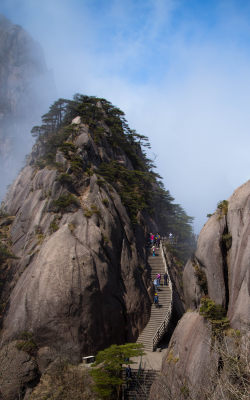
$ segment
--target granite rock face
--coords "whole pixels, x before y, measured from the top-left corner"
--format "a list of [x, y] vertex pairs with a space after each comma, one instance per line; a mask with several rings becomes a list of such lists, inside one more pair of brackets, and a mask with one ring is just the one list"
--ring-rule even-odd
[[150, 398], [163, 399], [184, 399], [183, 394], [188, 394], [189, 387], [196, 388], [192, 392], [193, 398], [200, 398], [201, 387], [207, 387], [209, 379], [215, 375], [218, 361], [218, 357], [211, 349], [211, 329], [209, 326], [197, 312], [187, 312], [179, 322], [175, 330], [169, 346], [168, 352], [162, 361], [161, 377], [156, 380], [151, 389], [151, 394]]
[[222, 212], [219, 208], [210, 218], [201, 231], [198, 241], [197, 248], [193, 260], [189, 260], [185, 268], [183, 277], [186, 307], [195, 309], [199, 304], [201, 296], [205, 294], [201, 289], [195, 273], [195, 265], [204, 273], [207, 281], [207, 292], [210, 298], [217, 304], [223, 305], [227, 310], [232, 327], [239, 329], [246, 329], [249, 323], [250, 307], [249, 297], [250, 289], [250, 272], [249, 268], [250, 264], [250, 181], [248, 181], [237, 189], [225, 204], [226, 209]]
[[[30, 164], [23, 169], [9, 191], [5, 201], [5, 211], [15, 217], [10, 230], [13, 252], [18, 259], [13, 260], [11, 268], [12, 275], [5, 285], [5, 292], [10, 294], [1, 334], [1, 345], [14, 339], [22, 332], [31, 332], [39, 349], [49, 347], [51, 354], [64, 356], [73, 361], [79, 361], [83, 355], [89, 355], [113, 343], [122, 343], [135, 340], [139, 331], [147, 321], [150, 304], [149, 292], [151, 287], [146, 274], [142, 267], [146, 263], [145, 243], [138, 240], [127, 212], [116, 190], [106, 183], [99, 186], [95, 174], [83, 176], [78, 184], [78, 196], [70, 195], [75, 201], [59, 210], [55, 208], [55, 202], [67, 193], [64, 185], [58, 181], [59, 172], [55, 169], [43, 168], [39, 170], [33, 163], [32, 159], [38, 150], [35, 146]], [[79, 124], [79, 129], [75, 144], [81, 154], [83, 160], [109, 159], [110, 148], [98, 148], [84, 124]], [[58, 151], [56, 159], [67, 164], [62, 154]], [[128, 164], [125, 154], [120, 152], [118, 157]], [[148, 226], [144, 220], [144, 230]]]
[[250, 180], [233, 193], [229, 200], [228, 214], [227, 217], [228, 231], [231, 235], [232, 239], [232, 244], [228, 256], [228, 289], [229, 293], [228, 312], [228, 316], [231, 322], [232, 326], [236, 328], [249, 326], [250, 304], [249, 298], [250, 294]]
[[[232, 384], [237, 386], [238, 395], [237, 399], [247, 397], [239, 397], [243, 386], [236, 380], [232, 382], [232, 361], [226, 366], [227, 354], [234, 354], [227, 358], [231, 360], [235, 357], [243, 362], [250, 349], [242, 344], [249, 342], [250, 290], [250, 180], [238, 188], [228, 200], [220, 203], [217, 210], [210, 218], [201, 231], [194, 256], [186, 264], [183, 276], [185, 305], [187, 311], [179, 322], [171, 338], [168, 351], [162, 365], [162, 375], [152, 386], [150, 399], [165, 399], [218, 398], [221, 394], [220, 390], [227, 396], [227, 389]], [[199, 310], [201, 298], [205, 295], [212, 299], [215, 303], [224, 307], [232, 329], [227, 332], [223, 340], [219, 340], [212, 331], [212, 324], [200, 315]], [[221, 384], [223, 389], [219, 389]]]

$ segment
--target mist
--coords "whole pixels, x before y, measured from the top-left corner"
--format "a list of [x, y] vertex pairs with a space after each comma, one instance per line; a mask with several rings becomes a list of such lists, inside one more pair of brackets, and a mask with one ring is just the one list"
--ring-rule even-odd
[[125, 112], [130, 127], [149, 137], [151, 145], [150, 157], [154, 159], [165, 186], [170, 191], [176, 202], [182, 205], [188, 215], [195, 217], [194, 228], [197, 234], [206, 220], [206, 215], [214, 211], [218, 202], [229, 197], [235, 189], [249, 179], [250, 163], [249, 151], [250, 143], [249, 127], [250, 73], [250, 5], [240, 1], [211, 1], [207, 2], [178, 0], [113, 1], [45, 0], [40, 3], [30, 0], [1, 0], [0, 12], [16, 24], [20, 24], [43, 48], [47, 67], [53, 71], [57, 89], [57, 97], [71, 98], [76, 92], [106, 98]]
[[19, 26], [13, 25], [10, 21], [0, 14], [0, 122], [0, 201], [4, 198], [8, 186], [15, 179], [19, 171], [25, 165], [25, 157], [31, 150], [33, 143], [33, 139], [30, 133], [31, 129], [35, 124], [40, 123], [41, 114], [47, 111], [48, 104], [55, 95], [55, 87], [52, 74], [47, 70], [42, 50], [39, 44], [34, 41], [30, 35]]

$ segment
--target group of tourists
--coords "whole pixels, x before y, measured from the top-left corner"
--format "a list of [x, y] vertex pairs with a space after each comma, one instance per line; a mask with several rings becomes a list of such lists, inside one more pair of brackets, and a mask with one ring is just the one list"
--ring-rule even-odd
[[160, 237], [159, 233], [156, 234], [150, 233], [150, 242], [151, 246], [156, 246], [158, 249], [160, 246]]
[[[153, 234], [154, 233], [150, 233], [149, 236], [149, 244], [151, 248], [153, 258], [154, 257], [156, 256], [156, 248], [159, 248], [160, 246], [161, 237], [160, 237], [159, 233]], [[155, 291], [154, 298], [154, 303], [156, 307], [160, 307], [159, 302], [159, 298], [158, 291], [160, 290], [161, 282], [161, 275], [162, 274], [158, 273], [153, 281]], [[166, 287], [168, 284], [168, 275], [166, 271], [163, 276], [164, 284]]]
[[[161, 285], [161, 274], [157, 274], [153, 282], [155, 289], [155, 291], [159, 290], [159, 289]], [[168, 278], [169, 280], [168, 275], [166, 271], [163, 276], [164, 284], [164, 286], [167, 286], [168, 284]]]
[[[159, 307], [159, 297], [157, 292], [160, 290], [161, 282], [161, 274], [157, 274], [153, 282], [155, 290], [154, 299], [154, 304], [157, 306], [155, 307]], [[169, 278], [167, 272], [165, 272], [163, 276], [164, 282], [164, 286], [167, 286]]]
[[156, 248], [159, 248], [160, 246], [160, 237], [159, 233], [155, 234], [155, 235], [151, 233], [150, 232], [149, 238], [151, 250], [152, 252], [152, 256], [156, 257]]

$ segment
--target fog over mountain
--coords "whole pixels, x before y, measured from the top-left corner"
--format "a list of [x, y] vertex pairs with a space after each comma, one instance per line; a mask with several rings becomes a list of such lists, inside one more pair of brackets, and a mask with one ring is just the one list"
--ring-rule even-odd
[[44, 49], [47, 66], [53, 70], [59, 97], [70, 98], [77, 92], [105, 98], [123, 110], [130, 125], [140, 133], [148, 136], [152, 146], [150, 157], [154, 158], [158, 170], [176, 202], [182, 205], [188, 214], [195, 217], [194, 226], [198, 233], [206, 220], [206, 215], [214, 211], [218, 201], [228, 198], [234, 189], [245, 182], [249, 177], [250, 164], [249, 157], [249, 101], [250, 79], [249, 35], [250, 6], [248, 2], [215, 0], [202, 2], [195, 0], [122, 1], [116, 0], [105, 2], [99, 0], [87, 1], [45, 0], [41, 3], [28, 0], [1, 0], [0, 11], [14, 23], [20, 24]]
[[0, 190], [0, 199], [2, 199], [6, 191], [6, 187], [16, 176], [18, 171], [24, 164], [25, 155], [30, 151], [33, 142], [30, 132], [32, 126], [40, 120], [41, 115], [46, 109], [50, 100], [55, 93], [55, 88], [52, 73], [48, 71], [45, 62], [43, 52], [40, 45], [34, 41], [26, 31], [21, 27], [13, 24], [7, 19], [0, 14], [0, 126], [0, 171], [1, 175]]

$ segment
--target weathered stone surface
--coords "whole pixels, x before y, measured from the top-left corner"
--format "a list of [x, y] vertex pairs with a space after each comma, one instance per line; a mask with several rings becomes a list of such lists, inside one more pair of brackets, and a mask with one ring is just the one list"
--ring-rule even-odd
[[[244, 334], [249, 330], [250, 300], [249, 294], [250, 288], [250, 180], [234, 192], [228, 201], [228, 210], [223, 213], [219, 210], [211, 217], [201, 231], [194, 257], [187, 262], [183, 275], [185, 304], [187, 309], [191, 308], [198, 311], [201, 297], [205, 294], [195, 274], [195, 266], [199, 268], [205, 275], [207, 282], [207, 293], [209, 297], [226, 308], [231, 327], [241, 330], [242, 334], [241, 344], [250, 339]], [[153, 385], [150, 399], [157, 399], [174, 398], [178, 399], [193, 398], [205, 399], [208, 393], [212, 393], [215, 399], [223, 393], [226, 397], [228, 384], [235, 385], [230, 376], [230, 365], [223, 370], [223, 364], [233, 348], [234, 355], [243, 360], [249, 350], [239, 347], [239, 343], [229, 336], [225, 336], [225, 344], [216, 343], [220, 350], [216, 351], [214, 347], [215, 339], [211, 340], [211, 324], [207, 322], [196, 312], [187, 312], [179, 322], [171, 339], [168, 352], [162, 366], [162, 377]], [[223, 363], [220, 359], [220, 355], [225, 358]], [[217, 374], [221, 369], [221, 376]], [[224, 385], [222, 389], [219, 385]]]
[[[249, 294], [250, 292], [250, 278], [249, 274], [250, 258], [250, 180], [237, 189], [228, 201], [228, 212], [223, 217], [218, 210], [207, 222], [200, 233], [194, 259], [206, 274], [209, 297], [217, 303], [222, 305], [228, 309], [228, 315], [233, 326], [237, 328], [247, 327], [249, 322], [250, 308]], [[185, 267], [183, 278], [186, 308], [194, 308], [198, 306], [200, 301], [200, 297], [205, 294], [200, 290], [195, 274], [193, 264], [190, 259]]]
[[228, 313], [232, 326], [236, 328], [249, 329], [250, 303], [250, 180], [235, 191], [229, 200], [228, 215], [227, 214], [228, 231], [232, 238], [232, 245], [228, 257], [228, 272], [229, 298]]
[[218, 358], [211, 349], [211, 328], [197, 312], [187, 312], [178, 323], [173, 336], [170, 342], [168, 351], [162, 362], [162, 375], [152, 386], [150, 395], [150, 399], [160, 399], [169, 398], [182, 399], [182, 392], [188, 391], [194, 399], [199, 394], [202, 387], [207, 387], [211, 376], [216, 370]]
[[[217, 304], [225, 305], [226, 301], [223, 268], [223, 259], [221, 251], [221, 238], [225, 228], [226, 222], [226, 217], [221, 218], [217, 211], [207, 222], [204, 226], [199, 236], [195, 256], [199, 263], [204, 269], [206, 275], [209, 295]], [[183, 280], [186, 294], [186, 299], [188, 306], [192, 303], [197, 304], [197, 299], [190, 297], [191, 293], [188, 294], [188, 290], [190, 292], [189, 284], [190, 276], [194, 275], [194, 269], [192, 272], [192, 264], [189, 263], [185, 268]], [[193, 288], [195, 286], [194, 281], [195, 278], [191, 278], [192, 286]], [[193, 293], [195, 298], [195, 293], [199, 292], [199, 288], [196, 288]]]
[[184, 273], [183, 271], [184, 295], [186, 309], [193, 309], [193, 310], [197, 309], [198, 305], [199, 305], [202, 294], [202, 293], [201, 289], [197, 283], [197, 280], [195, 276], [193, 262], [192, 260], [188, 260], [188, 261], [185, 266]]
[[25, 392], [27, 385], [32, 385], [32, 382], [38, 378], [38, 372], [37, 365], [30, 355], [23, 351], [16, 348], [18, 341], [13, 341], [3, 347], [0, 351], [0, 388], [3, 400], [12, 400], [17, 399], [22, 397], [22, 392], [26, 393]]
[[36, 358], [37, 363], [40, 373], [43, 374], [44, 372], [51, 363], [55, 360], [57, 355], [53, 349], [47, 346], [40, 348], [37, 353]]
[[[150, 283], [139, 267], [145, 263], [145, 250], [143, 242], [138, 242], [129, 217], [117, 192], [106, 184], [99, 187], [95, 173], [91, 177], [85, 176], [78, 183], [78, 206], [68, 207], [57, 212], [53, 207], [54, 201], [67, 192], [57, 179], [59, 173], [54, 169], [45, 168], [38, 171], [31, 164], [23, 169], [6, 197], [5, 208], [8, 213], [15, 216], [11, 229], [12, 248], [15, 255], [19, 257], [15, 265], [15, 271], [10, 288], [11, 294], [0, 340], [3, 344], [14, 338], [22, 331], [32, 332], [39, 347], [49, 347], [53, 354], [60, 354], [74, 361], [79, 361], [83, 355], [88, 355], [113, 343], [122, 343], [135, 340], [139, 330], [146, 323], [150, 301], [148, 290]], [[79, 147], [82, 157], [95, 162], [102, 160], [103, 153], [108, 160], [110, 148], [102, 147], [101, 152], [89, 135], [87, 149], [81, 140], [75, 143]], [[80, 129], [78, 139], [87, 134], [85, 125], [80, 125]]]

